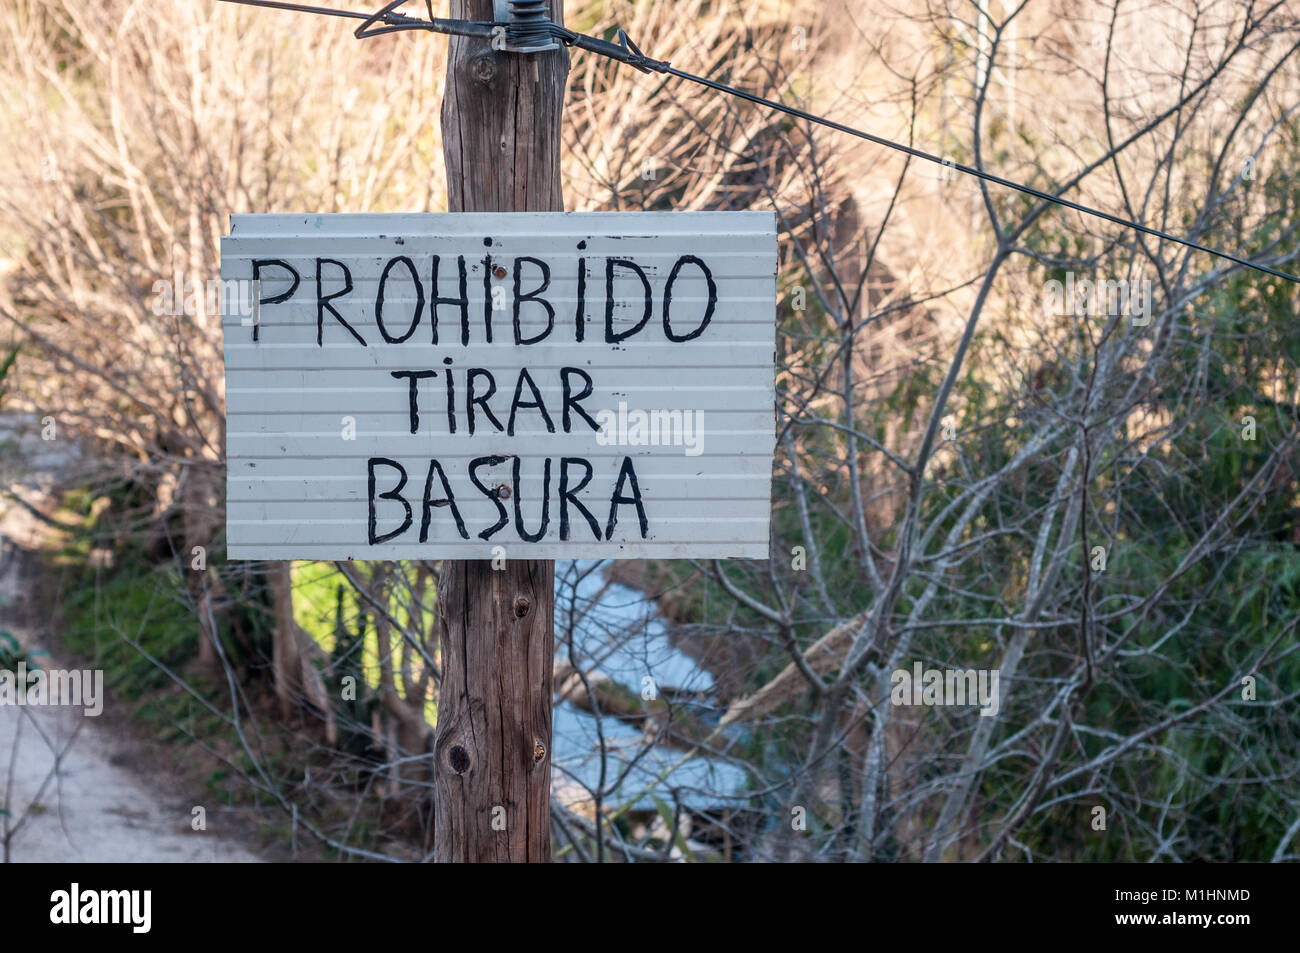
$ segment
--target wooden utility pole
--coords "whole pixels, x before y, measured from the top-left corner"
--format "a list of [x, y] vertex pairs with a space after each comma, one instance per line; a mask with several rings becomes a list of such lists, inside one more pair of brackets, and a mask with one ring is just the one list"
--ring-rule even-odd
[[[554, 562], [507, 559], [499, 570], [489, 561], [443, 561], [438, 597], [442, 674], [437, 717], [435, 786], [435, 856], [438, 862], [550, 861], [550, 787], [554, 635], [553, 626]], [[564, 211], [560, 178], [561, 118], [569, 64], [567, 49], [527, 54], [493, 51], [485, 40], [457, 36], [450, 39], [442, 125], [450, 212]], [[493, 0], [451, 0], [451, 18], [482, 21], [493, 20]], [[563, 24], [562, 0], [550, 0], [550, 19]]]

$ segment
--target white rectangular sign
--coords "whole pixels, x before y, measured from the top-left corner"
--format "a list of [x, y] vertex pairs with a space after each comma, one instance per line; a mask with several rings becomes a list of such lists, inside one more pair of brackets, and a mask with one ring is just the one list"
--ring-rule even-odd
[[767, 557], [774, 430], [774, 338], [777, 255], [774, 214], [762, 212], [234, 215], [222, 246], [226, 375], [228, 556], [237, 559], [478, 559]]

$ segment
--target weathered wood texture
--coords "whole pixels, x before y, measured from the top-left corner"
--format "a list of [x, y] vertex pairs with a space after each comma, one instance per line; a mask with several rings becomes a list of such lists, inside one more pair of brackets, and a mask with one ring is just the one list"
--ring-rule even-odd
[[439, 590], [439, 621], [443, 662], [438, 711], [435, 788], [435, 849], [438, 862], [545, 862], [550, 860], [550, 790], [551, 750], [554, 562], [548, 561], [510, 561], [498, 572], [486, 561], [444, 561]]
[[[438, 609], [443, 668], [438, 710], [435, 786], [435, 857], [440, 862], [549, 862], [554, 566], [552, 561], [510, 561], [498, 572], [487, 561], [449, 561], [442, 564]], [[442, 122], [450, 211], [563, 211], [560, 179], [561, 120], [568, 65], [566, 49], [525, 56], [492, 52], [482, 40], [451, 38]], [[451, 0], [452, 18], [492, 20], [492, 0]], [[563, 23], [562, 0], [552, 0], [551, 19]], [[504, 830], [494, 830], [494, 816], [504, 819]]]
[[[569, 63], [567, 49], [524, 55], [492, 51], [486, 41], [465, 37], [451, 37], [446, 87], [442, 111], [443, 146], [447, 171], [449, 211], [562, 211], [564, 207], [560, 177], [561, 121]], [[451, 17], [490, 21], [494, 14], [492, 0], [451, 0]], [[563, 23], [561, 0], [551, 0], [551, 19]]]

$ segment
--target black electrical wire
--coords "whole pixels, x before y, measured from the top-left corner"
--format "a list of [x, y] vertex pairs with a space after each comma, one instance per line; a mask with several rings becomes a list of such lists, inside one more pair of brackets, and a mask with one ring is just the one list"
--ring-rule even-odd
[[348, 11], [343, 11], [271, 0], [226, 0], [226, 2], [235, 2], [248, 5], [316, 14], [367, 20], [372, 18], [372, 14]]
[[[1048, 202], [1208, 254], [1269, 275], [1299, 284], [1300, 278], [1269, 266], [1096, 209], [964, 164], [954, 162], [901, 143], [673, 67], [667, 62], [650, 59], [619, 29], [617, 44], [568, 30], [548, 20], [546, 24], [549, 34], [560, 42], [611, 58], [645, 72], [657, 72], [676, 77], [797, 118], [832, 129]], [[430, 20], [421, 20], [393, 13], [403, 0], [394, 0], [372, 15], [269, 0], [224, 0], [241, 4], [367, 20], [355, 33], [362, 38], [383, 33], [412, 29], [460, 35], [492, 36], [494, 23], [435, 19], [430, 5]], [[513, 23], [506, 24], [508, 36], [527, 45], [536, 42], [540, 24], [532, 16], [527, 23], [527, 37], [512, 31]], [[387, 24], [384, 28], [370, 28], [376, 22]]]
[[853, 128], [826, 118], [820, 117], [711, 80], [669, 67], [664, 72], [724, 92], [742, 99], [894, 149], [916, 158], [936, 163], [955, 170], [1072, 210], [1097, 217], [1151, 236], [1176, 243], [1294, 283], [1300, 283], [1299, 277], [1259, 263], [1096, 209], [1091, 208], [1050, 193], [959, 163]]

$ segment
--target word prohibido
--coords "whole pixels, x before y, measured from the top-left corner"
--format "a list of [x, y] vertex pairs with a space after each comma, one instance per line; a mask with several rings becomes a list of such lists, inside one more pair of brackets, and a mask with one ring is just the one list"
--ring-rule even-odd
[[[563, 276], [550, 262], [527, 254], [496, 260], [490, 253], [473, 262], [464, 255], [397, 255], [385, 260], [376, 279], [355, 277], [351, 266], [337, 259], [318, 257], [295, 264], [279, 258], [252, 259], [251, 278], [259, 283], [258, 316], [252, 327], [254, 342], [275, 335], [274, 313], [267, 307], [291, 302], [314, 307], [317, 345], [322, 347], [336, 328], [343, 341], [366, 347], [382, 343], [398, 345], [411, 341], [434, 344], [508, 343], [527, 347], [562, 336], [557, 329], [572, 327], [572, 341], [587, 341], [590, 303], [603, 313], [603, 343], [616, 344], [646, 334], [657, 324], [667, 342], [684, 343], [699, 338], [713, 320], [719, 293], [711, 268], [700, 257], [686, 254], [675, 259], [656, 297], [652, 266], [619, 257], [588, 258], [580, 255]], [[698, 285], [703, 280], [702, 293], [685, 302], [673, 293], [683, 285]], [[362, 316], [373, 316], [373, 328], [363, 326]], [[562, 277], [566, 286], [562, 294], [557, 287]]]

